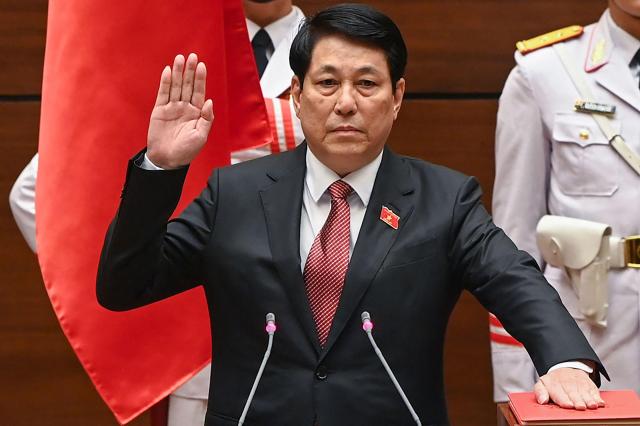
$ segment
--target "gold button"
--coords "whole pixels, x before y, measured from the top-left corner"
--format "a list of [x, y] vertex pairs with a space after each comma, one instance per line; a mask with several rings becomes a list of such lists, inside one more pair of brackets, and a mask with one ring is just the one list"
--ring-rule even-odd
[[588, 130], [581, 130], [579, 134], [579, 137], [583, 140], [588, 140], [589, 138], [589, 134]]

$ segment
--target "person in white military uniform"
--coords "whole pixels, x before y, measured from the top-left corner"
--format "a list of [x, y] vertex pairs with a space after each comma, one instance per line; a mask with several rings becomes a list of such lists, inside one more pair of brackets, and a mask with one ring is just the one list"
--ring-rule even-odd
[[[520, 249], [528, 251], [535, 258], [609, 371], [612, 381], [602, 385], [602, 389], [627, 388], [640, 392], [640, 270], [636, 269], [640, 253], [637, 236], [640, 232], [640, 216], [636, 211], [640, 201], [640, 175], [637, 154], [640, 150], [640, 94], [638, 73], [640, 69], [640, 4], [630, 0], [610, 0], [608, 8], [597, 23], [585, 27], [573, 26], [520, 43], [515, 56], [517, 64], [509, 76], [500, 99], [496, 135], [496, 173], [493, 197], [494, 222], [504, 229]], [[612, 233], [611, 258], [603, 256], [606, 274], [603, 285], [595, 294], [602, 299], [596, 309], [585, 309], [580, 286], [594, 280], [580, 276], [579, 272], [590, 259], [583, 258], [591, 245], [595, 254], [601, 247], [599, 235], [595, 241], [580, 230], [568, 232], [564, 229], [547, 241], [544, 236], [536, 235], [537, 224], [546, 214], [558, 219], [575, 218], [606, 224]], [[537, 379], [535, 370], [522, 345], [510, 336], [495, 317], [491, 316], [490, 323], [495, 402], [506, 401], [508, 392], [529, 391]], [[625, 160], [609, 140], [623, 141], [630, 153]], [[563, 258], [553, 266], [547, 261], [546, 252], [553, 256], [564, 249]], [[616, 249], [628, 250], [623, 259], [614, 259]], [[569, 273], [562, 263], [576, 269], [577, 274]], [[555, 244], [554, 249], [546, 250], [545, 241]]]
[[[245, 11], [248, 34], [252, 44], [260, 78], [260, 84], [265, 103], [273, 137], [270, 144], [231, 153], [231, 163], [236, 163], [292, 149], [304, 140], [300, 123], [294, 111], [289, 92], [293, 72], [289, 65], [289, 57], [290, 47], [300, 25], [305, 17], [302, 11], [292, 4], [292, 0], [243, 0], [243, 6]], [[169, 399], [168, 426], [178, 426], [203, 425], [205, 417], [208, 395], [210, 372], [210, 364], [172, 393]], [[9, 201], [13, 215], [22, 234], [31, 249], [36, 252], [35, 223], [35, 193], [38, 164], [38, 154], [36, 154], [17, 179], [12, 188]]]
[[13, 216], [25, 240], [34, 253], [36, 251], [35, 218], [35, 191], [39, 157], [37, 153], [23, 170], [16, 180], [10, 192], [9, 201]]

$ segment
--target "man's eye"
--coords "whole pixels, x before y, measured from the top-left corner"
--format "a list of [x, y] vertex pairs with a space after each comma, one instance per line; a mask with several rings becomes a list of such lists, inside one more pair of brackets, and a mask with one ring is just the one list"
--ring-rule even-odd
[[375, 82], [374, 82], [370, 80], [361, 80], [360, 83], [361, 86], [369, 88], [373, 87], [376, 85]]
[[320, 80], [320, 85], [326, 87], [331, 87], [335, 85], [336, 84], [336, 80], [332, 79], [326, 79], [321, 81]]

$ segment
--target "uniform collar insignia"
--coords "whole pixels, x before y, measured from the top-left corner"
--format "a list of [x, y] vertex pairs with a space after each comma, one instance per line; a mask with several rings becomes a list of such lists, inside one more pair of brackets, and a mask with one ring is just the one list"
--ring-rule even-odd
[[609, 62], [610, 57], [613, 50], [613, 44], [609, 36], [609, 31], [605, 17], [603, 16], [595, 26], [590, 36], [589, 44], [585, 61], [584, 68], [585, 72], [590, 73], [597, 70]]

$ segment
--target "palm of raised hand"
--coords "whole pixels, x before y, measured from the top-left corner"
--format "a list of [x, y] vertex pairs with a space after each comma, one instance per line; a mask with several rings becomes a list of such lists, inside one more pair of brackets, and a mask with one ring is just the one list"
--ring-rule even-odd
[[201, 115], [200, 109], [184, 101], [173, 101], [165, 105], [155, 106], [152, 112], [149, 127], [148, 141], [156, 150], [161, 149], [163, 152], [169, 150], [168, 155], [173, 157], [173, 152], [177, 152], [184, 156], [189, 157], [190, 147], [195, 148], [202, 145], [201, 136], [196, 130], [196, 124]]
[[156, 165], [166, 169], [175, 168], [189, 164], [202, 148], [206, 142], [213, 120], [212, 100], [204, 100], [205, 91], [206, 69], [203, 63], [198, 63], [196, 54], [191, 54], [185, 63], [184, 58], [180, 55], [176, 56], [172, 70], [168, 66], [163, 70], [155, 106], [152, 112], [149, 126], [147, 146], [147, 157]]

